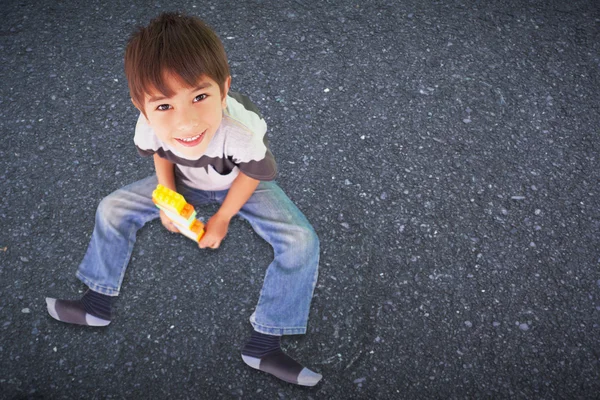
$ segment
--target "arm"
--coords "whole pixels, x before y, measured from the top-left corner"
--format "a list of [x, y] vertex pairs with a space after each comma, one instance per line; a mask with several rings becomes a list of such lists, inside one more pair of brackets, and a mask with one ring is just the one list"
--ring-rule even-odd
[[238, 175], [232, 184], [224, 201], [219, 209], [209, 220], [206, 225], [205, 234], [198, 244], [202, 248], [210, 247], [214, 249], [218, 248], [221, 242], [226, 235], [231, 218], [237, 213], [253, 194], [260, 181], [249, 177], [240, 171]]
[[[153, 156], [156, 174], [158, 179], [158, 183], [172, 190], [176, 191], [175, 183], [174, 168], [174, 164], [167, 160], [158, 156], [159, 155], [155, 154]], [[162, 210], [160, 210], [160, 218], [163, 225], [166, 229], [172, 232], [180, 232], [177, 228]]]
[[156, 174], [158, 179], [158, 183], [172, 190], [176, 190], [175, 186], [174, 165], [173, 163], [165, 159], [160, 157], [155, 153], [153, 156]]

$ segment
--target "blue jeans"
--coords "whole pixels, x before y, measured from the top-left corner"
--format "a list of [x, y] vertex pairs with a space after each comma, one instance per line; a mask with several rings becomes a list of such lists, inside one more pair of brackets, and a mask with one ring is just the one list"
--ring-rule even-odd
[[[251, 323], [257, 332], [274, 335], [305, 334], [311, 300], [318, 276], [319, 242], [317, 235], [303, 214], [274, 182], [261, 182], [238, 214], [249, 222], [256, 232], [274, 248], [274, 259], [267, 269], [257, 306], [250, 318]], [[76, 276], [93, 291], [117, 297], [136, 239], [136, 232], [146, 223], [159, 217], [159, 211], [150, 198], [157, 184], [157, 176], [152, 176], [115, 191], [100, 202], [97, 210], [94, 229], [89, 246]], [[229, 191], [203, 191], [179, 184], [177, 189], [191, 205], [198, 206], [214, 202], [221, 204]]]

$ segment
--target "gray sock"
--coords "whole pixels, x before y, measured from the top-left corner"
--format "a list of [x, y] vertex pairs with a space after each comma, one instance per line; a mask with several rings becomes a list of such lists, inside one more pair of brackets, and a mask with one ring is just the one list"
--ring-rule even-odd
[[242, 351], [242, 358], [245, 363], [251, 367], [266, 372], [275, 376], [280, 379], [290, 383], [306, 386], [314, 386], [321, 380], [322, 376], [301, 365], [283, 352], [280, 347], [280, 337], [278, 336], [263, 334], [255, 331], [250, 339]]
[[111, 321], [111, 297], [89, 290], [88, 290], [80, 300], [66, 300], [50, 298], [46, 298], [47, 308], [50, 315], [57, 320], [67, 323], [90, 326], [107, 326]]

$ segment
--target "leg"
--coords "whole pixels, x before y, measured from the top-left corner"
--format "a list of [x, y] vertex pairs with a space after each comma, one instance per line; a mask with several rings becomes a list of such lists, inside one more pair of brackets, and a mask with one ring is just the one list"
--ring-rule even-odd
[[110, 304], [111, 296], [118, 295], [125, 271], [131, 255], [137, 231], [147, 222], [158, 217], [158, 210], [151, 201], [151, 194], [156, 185], [156, 177], [152, 176], [116, 191], [102, 200], [97, 209], [95, 226], [89, 246], [77, 273], [77, 277], [90, 288], [81, 300], [63, 300], [50, 298], [46, 299], [48, 310], [52, 317], [65, 322], [84, 325], [103, 326], [110, 324], [111, 315]]
[[152, 201], [152, 192], [157, 184], [157, 179], [155, 175], [136, 182], [114, 192], [102, 200], [99, 205], [96, 214], [95, 226], [89, 246], [76, 275], [80, 280], [94, 291], [111, 296], [117, 296], [135, 243], [137, 231], [146, 223], [158, 217], [159, 211]]
[[257, 307], [250, 319], [255, 331], [242, 351], [242, 358], [247, 365], [273, 375], [287, 382], [307, 386], [315, 386], [323, 376], [304, 367], [281, 350], [280, 343], [280, 335], [305, 333], [311, 300], [317, 277], [319, 250], [319, 242], [315, 232], [304, 216], [275, 183], [269, 182], [262, 182], [253, 195], [240, 211], [240, 215], [248, 220], [259, 235], [272, 245], [275, 257], [267, 270], [263, 286]]
[[257, 307], [250, 320], [255, 330], [264, 334], [281, 335], [305, 334], [311, 300], [318, 276], [319, 240], [312, 227], [303, 214], [274, 182], [261, 182], [253, 195], [238, 213], [248, 220], [256, 232], [274, 248], [274, 259], [267, 269]]

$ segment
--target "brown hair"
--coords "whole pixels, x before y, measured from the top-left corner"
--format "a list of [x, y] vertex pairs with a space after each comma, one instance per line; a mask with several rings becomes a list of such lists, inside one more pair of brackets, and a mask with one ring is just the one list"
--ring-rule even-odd
[[165, 73], [169, 72], [174, 74], [191, 87], [197, 84], [201, 76], [205, 75], [219, 84], [221, 94], [224, 94], [224, 86], [229, 74], [227, 59], [222, 43], [214, 31], [198, 18], [177, 13], [163, 13], [149, 23], [147, 27], [141, 27], [130, 37], [125, 53], [125, 72], [129, 87], [131, 97], [135, 104], [143, 110], [145, 94], [150, 94], [150, 90], [157, 90], [166, 97], [174, 96], [174, 91], [165, 84]]

